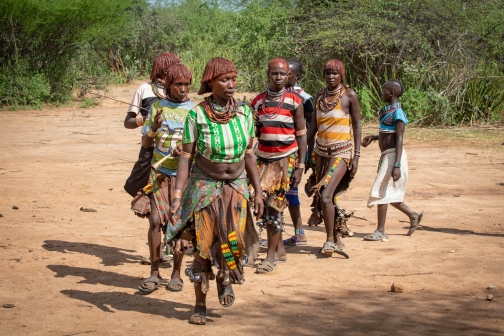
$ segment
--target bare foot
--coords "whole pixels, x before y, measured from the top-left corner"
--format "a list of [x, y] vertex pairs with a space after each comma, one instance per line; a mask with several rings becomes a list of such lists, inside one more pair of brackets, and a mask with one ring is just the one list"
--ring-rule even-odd
[[282, 262], [287, 261], [287, 255], [285, 251], [285, 250], [281, 251], [277, 251], [275, 254], [276, 259], [278, 259], [278, 261]]

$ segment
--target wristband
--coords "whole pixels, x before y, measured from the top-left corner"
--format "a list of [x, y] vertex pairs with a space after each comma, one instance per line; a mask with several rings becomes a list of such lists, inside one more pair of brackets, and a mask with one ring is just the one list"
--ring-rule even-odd
[[180, 155], [180, 156], [189, 160], [193, 159], [194, 158], [194, 154], [192, 154], [182, 151]]
[[247, 148], [245, 151], [245, 155], [249, 155], [254, 154], [254, 148]]
[[354, 156], [356, 156], [360, 157], [360, 152], [354, 152]]
[[305, 128], [302, 130], [296, 131], [295, 133], [296, 137], [299, 136], [301, 136], [307, 133], [307, 129]]
[[181, 199], [182, 194], [182, 190], [176, 189], [174, 191], [173, 189], [172, 196], [172, 200], [175, 199]]
[[150, 138], [154, 138], [156, 136], [156, 132], [152, 131], [152, 129], [148, 131], [147, 136]]
[[305, 167], [305, 163], [298, 163], [296, 168], [299, 169], [304, 169]]
[[394, 168], [401, 168], [401, 163], [397, 162], [394, 163]]

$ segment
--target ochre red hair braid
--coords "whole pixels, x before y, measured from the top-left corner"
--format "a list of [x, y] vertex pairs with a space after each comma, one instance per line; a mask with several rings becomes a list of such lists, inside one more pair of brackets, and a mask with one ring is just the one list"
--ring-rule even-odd
[[163, 79], [164, 79], [165, 83], [164, 85], [166, 89], [166, 91], [169, 91], [169, 88], [174, 80], [179, 79], [188, 79], [192, 85], [192, 74], [190, 70], [184, 65], [180, 63], [173, 65], [169, 67]]
[[343, 62], [337, 59], [331, 59], [325, 63], [323, 74], [324, 75], [327, 70], [337, 71], [340, 74], [341, 78], [341, 82], [344, 83], [345, 71], [345, 70]]
[[268, 64], [268, 74], [269, 74], [272, 67], [279, 65], [283, 65], [286, 71], [288, 71], [289, 67], [287, 60], [283, 58], [275, 58], [271, 60], [270, 61]]
[[234, 72], [238, 72], [233, 62], [225, 58], [218, 57], [210, 60], [206, 65], [203, 76], [201, 80], [201, 85], [198, 94], [201, 95], [208, 92], [211, 92], [211, 88], [208, 84], [214, 79], [224, 74]]
[[162, 80], [165, 76], [166, 72], [170, 66], [181, 62], [178, 56], [172, 53], [167, 52], [163, 52], [156, 57], [154, 61], [150, 77], [150, 81], [158, 80]]

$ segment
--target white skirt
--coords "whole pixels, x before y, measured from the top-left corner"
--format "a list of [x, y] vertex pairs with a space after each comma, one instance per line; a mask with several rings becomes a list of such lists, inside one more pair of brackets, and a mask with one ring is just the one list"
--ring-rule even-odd
[[368, 207], [372, 207], [376, 204], [381, 204], [398, 203], [403, 202], [406, 190], [408, 175], [408, 165], [406, 152], [403, 147], [401, 159], [401, 176], [399, 180], [394, 182], [392, 176], [392, 170], [393, 170], [396, 157], [396, 150], [394, 147], [383, 152], [380, 159], [377, 176], [370, 191], [368, 202]]

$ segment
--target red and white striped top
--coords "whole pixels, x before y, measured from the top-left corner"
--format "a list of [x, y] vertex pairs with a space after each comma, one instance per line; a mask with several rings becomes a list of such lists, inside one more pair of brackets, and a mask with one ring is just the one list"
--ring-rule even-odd
[[298, 106], [303, 103], [303, 99], [297, 92], [291, 92], [286, 90], [283, 99], [283, 104], [280, 105], [280, 101], [275, 101], [267, 100], [267, 92], [260, 93], [253, 101], [252, 105], [256, 113], [258, 122], [256, 127], [258, 138], [258, 147], [256, 151], [256, 155], [262, 158], [269, 159], [279, 159], [287, 156], [298, 150], [295, 134], [295, 127], [294, 118], [295, 112]]

